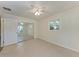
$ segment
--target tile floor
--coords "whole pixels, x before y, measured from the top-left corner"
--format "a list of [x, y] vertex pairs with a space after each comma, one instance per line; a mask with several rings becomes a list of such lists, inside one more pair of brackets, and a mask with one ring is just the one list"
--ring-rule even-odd
[[79, 54], [79, 53], [73, 51], [59, 46], [49, 43], [43, 40], [37, 39], [33, 40], [32, 38], [31, 40], [29, 40], [15, 44], [2, 48], [4, 49], [0, 52], [0, 56], [3, 57], [76, 57], [77, 56], [78, 58]]

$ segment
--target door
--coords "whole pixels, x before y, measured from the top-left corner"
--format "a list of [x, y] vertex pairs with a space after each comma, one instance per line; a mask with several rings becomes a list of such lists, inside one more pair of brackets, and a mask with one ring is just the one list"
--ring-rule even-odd
[[18, 22], [17, 33], [17, 41], [20, 42], [26, 40], [33, 39], [34, 35], [33, 24], [33, 23], [20, 22], [19, 24]]

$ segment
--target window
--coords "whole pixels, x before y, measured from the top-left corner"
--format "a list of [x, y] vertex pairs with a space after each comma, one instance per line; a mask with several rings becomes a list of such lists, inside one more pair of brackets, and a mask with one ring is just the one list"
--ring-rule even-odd
[[50, 21], [49, 22], [49, 30], [59, 30], [59, 20], [52, 20]]
[[23, 25], [25, 25], [21, 22], [22, 23], [18, 23], [18, 28], [17, 29], [18, 33], [23, 32]]

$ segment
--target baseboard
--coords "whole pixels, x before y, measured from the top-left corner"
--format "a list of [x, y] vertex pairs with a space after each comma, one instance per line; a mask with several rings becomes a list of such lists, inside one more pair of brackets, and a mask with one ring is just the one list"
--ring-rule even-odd
[[34, 38], [34, 40], [38, 40], [40, 38]]
[[58, 45], [58, 46], [71, 50], [75, 52], [79, 53], [79, 50], [69, 47], [63, 45], [55, 42], [52, 42], [48, 40], [46, 40], [39, 38], [39, 39], [43, 40], [52, 44]]
[[15, 44], [18, 42], [10, 42], [8, 43], [4, 43], [4, 47]]
[[32, 38], [30, 39], [24, 40], [17, 42], [17, 41], [4, 44], [4, 47], [9, 46], [22, 42], [33, 39], [38, 39], [36, 38]]

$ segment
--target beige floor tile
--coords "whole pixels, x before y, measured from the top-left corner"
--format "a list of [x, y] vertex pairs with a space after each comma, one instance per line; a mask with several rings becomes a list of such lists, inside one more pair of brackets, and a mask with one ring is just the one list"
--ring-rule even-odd
[[34, 39], [30, 40], [29, 40], [15, 44], [5, 47], [3, 49], [0, 53], [1, 58], [2, 56], [5, 57], [74, 57], [79, 56], [79, 53], [73, 51], [59, 46], [52, 44], [42, 40], [38, 39], [32, 40]]

